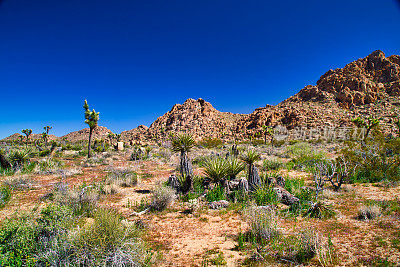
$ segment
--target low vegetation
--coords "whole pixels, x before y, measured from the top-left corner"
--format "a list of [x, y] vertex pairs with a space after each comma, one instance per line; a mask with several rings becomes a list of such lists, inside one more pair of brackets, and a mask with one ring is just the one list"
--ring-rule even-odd
[[[95, 141], [87, 148], [88, 142], [72, 143], [48, 140], [46, 128], [41, 142], [33, 142], [30, 137], [20, 142], [3, 144], [1, 152], [2, 162], [0, 173], [0, 208], [2, 212], [0, 224], [0, 266], [160, 266], [179, 262], [185, 265], [286, 266], [298, 265], [309, 266], [360, 265], [395, 266], [400, 258], [400, 226], [397, 219], [400, 215], [399, 184], [399, 167], [400, 143], [397, 137], [384, 137], [375, 125], [365, 138], [338, 143], [331, 142], [329, 151], [323, 142], [292, 141], [280, 144], [265, 132], [250, 142], [228, 143], [217, 138], [206, 138], [198, 142], [189, 134], [176, 134], [155, 144], [129, 144], [121, 152], [114, 148], [116, 140], [122, 141], [121, 136], [110, 136], [110, 145], [105, 145], [106, 140]], [[372, 251], [379, 256], [363, 257]], [[192, 248], [201, 251], [194, 256]], [[255, 139], [261, 141], [254, 146]]]

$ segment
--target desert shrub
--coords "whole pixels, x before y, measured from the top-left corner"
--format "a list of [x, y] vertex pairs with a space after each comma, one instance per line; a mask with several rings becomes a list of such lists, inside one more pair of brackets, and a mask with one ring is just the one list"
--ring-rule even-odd
[[162, 186], [160, 185], [155, 188], [152, 195], [151, 200], [151, 209], [157, 211], [161, 211], [166, 209], [174, 200], [176, 196], [175, 195], [175, 190], [170, 187], [166, 186]]
[[283, 162], [277, 159], [265, 159], [263, 163], [263, 167], [265, 171], [275, 170], [279, 170], [280, 169], [284, 166]]
[[275, 205], [279, 203], [278, 197], [276, 193], [273, 189], [272, 187], [266, 186], [264, 185], [259, 187], [252, 193], [252, 197], [257, 205], [266, 205], [270, 204]]
[[383, 180], [394, 181], [400, 181], [400, 139], [387, 139], [381, 134], [374, 132], [374, 135], [367, 139], [361, 142], [348, 142], [346, 147], [342, 152], [344, 157], [349, 163], [349, 167], [354, 171], [354, 175], [350, 176], [349, 182], [353, 183], [358, 182], [379, 182]]
[[312, 229], [307, 229], [299, 233], [299, 243], [297, 252], [295, 258], [298, 263], [302, 263], [306, 262], [315, 257], [316, 257], [319, 262], [322, 266], [327, 266], [332, 265], [334, 257], [333, 256], [333, 246], [331, 240], [324, 237]]
[[100, 188], [101, 193], [106, 195], [110, 195], [117, 194], [119, 192], [120, 188], [117, 184], [113, 183], [108, 184], [104, 183]]
[[215, 137], [206, 137], [197, 143], [198, 146], [201, 146], [207, 148], [216, 148], [221, 146], [225, 143], [219, 138]]
[[11, 189], [10, 191], [9, 187], [3, 186], [4, 187], [0, 187], [0, 208], [3, 208], [8, 202], [11, 198]]
[[49, 155], [50, 155], [51, 151], [48, 149], [44, 149], [46, 150], [39, 151], [38, 156], [41, 157], [45, 157]]
[[97, 210], [94, 214], [93, 221], [84, 227], [77, 230], [71, 235], [70, 239], [72, 251], [71, 264], [77, 266], [140, 266], [145, 264], [148, 260], [150, 255], [142, 243], [139, 238], [139, 232], [133, 223], [123, 221], [116, 211], [102, 208]]
[[226, 200], [226, 196], [225, 191], [223, 186], [219, 185], [218, 185], [214, 187], [214, 188], [207, 192], [206, 197], [205, 195], [206, 200], [210, 202], [222, 200]]
[[87, 186], [83, 185], [83, 186], [79, 188], [69, 189], [68, 185], [64, 183], [59, 183], [55, 185], [53, 192], [53, 200], [61, 205], [64, 205], [70, 207], [75, 215], [90, 215], [97, 206], [97, 202], [99, 198], [99, 194], [98, 189], [92, 186]]
[[84, 149], [83, 146], [82, 146], [78, 144], [73, 145], [71, 144], [65, 144], [67, 145], [63, 145], [61, 149], [63, 151], [67, 150], [80, 151]]
[[376, 218], [380, 216], [381, 214], [381, 207], [375, 204], [369, 204], [365, 205], [362, 205], [360, 206], [358, 211], [357, 218], [359, 220], [371, 220]]
[[111, 168], [106, 178], [105, 183], [107, 185], [114, 184], [120, 187], [131, 187], [136, 185], [138, 181], [138, 179], [137, 175], [132, 169], [128, 168]]
[[52, 158], [48, 158], [44, 160], [41, 160], [37, 163], [35, 167], [35, 170], [37, 173], [48, 174], [56, 173], [65, 166], [64, 165], [60, 160], [57, 160]]
[[49, 244], [52, 242], [64, 232], [66, 223], [70, 220], [71, 211], [67, 207], [49, 206], [42, 210], [38, 217], [33, 214], [26, 214], [6, 220], [0, 225], [0, 262], [2, 266], [33, 266], [39, 263], [38, 256], [45, 251]]
[[294, 163], [296, 168], [303, 169], [307, 168], [307, 167], [311, 168], [317, 163], [325, 160], [326, 156], [324, 152], [320, 151], [317, 150], [308, 144], [303, 142], [301, 143], [296, 143], [292, 145], [287, 147], [286, 150], [285, 155], [293, 160], [290, 161]]
[[285, 182], [285, 189], [292, 194], [296, 195], [301, 195], [301, 191], [305, 184], [304, 180], [305, 179], [301, 177], [297, 178], [290, 178], [286, 177]]
[[315, 191], [312, 190], [312, 188], [306, 187], [304, 185], [305, 183], [303, 178], [285, 178], [285, 189], [299, 199], [298, 203], [291, 206], [283, 212], [288, 212], [292, 215], [297, 216], [306, 214], [315, 199]]
[[33, 185], [33, 181], [28, 176], [24, 175], [20, 175], [16, 176], [10, 176], [4, 179], [3, 181], [3, 185], [13, 190], [26, 190], [31, 189]]
[[260, 146], [265, 144], [265, 141], [262, 139], [253, 139], [250, 141], [251, 145], [256, 146]]
[[250, 232], [253, 238], [262, 243], [267, 242], [279, 237], [278, 224], [278, 218], [276, 212], [272, 208], [268, 207], [253, 207], [255, 206], [247, 208], [244, 212], [244, 215], [250, 226]]
[[6, 220], [1, 224], [0, 231], [0, 262], [2, 266], [33, 266], [34, 260], [33, 255], [38, 249], [36, 240], [38, 235], [38, 231], [34, 221], [28, 215]]
[[24, 150], [25, 149], [18, 149], [20, 150], [15, 150], [10, 152], [8, 156], [8, 158], [13, 167], [17, 169], [22, 169], [24, 165], [28, 164], [30, 160], [30, 157], [32, 153], [32, 151], [28, 149]]
[[88, 158], [83, 161], [83, 167], [94, 167], [100, 165], [105, 165], [106, 163], [105, 159], [104, 158], [100, 158], [95, 156], [95, 157]]

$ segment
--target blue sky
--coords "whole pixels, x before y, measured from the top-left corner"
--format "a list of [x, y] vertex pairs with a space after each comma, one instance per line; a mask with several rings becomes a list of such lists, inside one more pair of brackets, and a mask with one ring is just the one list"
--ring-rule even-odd
[[378, 49], [384, 51], [386, 55], [400, 54], [400, 5], [395, 1], [343, 0], [329, 1], [283, 1], [249, 0], [155, 1], [115, 0], [111, 1], [93, 0], [0, 0], [0, 91], [1, 95], [0, 116], [0, 139], [25, 128], [31, 128], [38, 134], [44, 125], [53, 125], [52, 134], [62, 135], [85, 127], [82, 107], [84, 99], [88, 100], [90, 107], [100, 112], [100, 124], [116, 132], [131, 129], [141, 124], [147, 125], [166, 112], [176, 103], [181, 103], [188, 98], [202, 98], [210, 102], [219, 110], [240, 113], [251, 113], [255, 108], [271, 104], [276, 104], [297, 92], [307, 84], [315, 84], [319, 77], [329, 69], [341, 67]]

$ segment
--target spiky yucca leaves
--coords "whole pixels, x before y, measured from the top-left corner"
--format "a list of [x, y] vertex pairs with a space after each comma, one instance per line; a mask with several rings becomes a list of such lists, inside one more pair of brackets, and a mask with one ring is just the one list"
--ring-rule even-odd
[[214, 157], [207, 160], [203, 163], [204, 171], [205, 176], [211, 180], [212, 182], [216, 183], [220, 182], [228, 177], [228, 161], [223, 158], [218, 157]]
[[22, 149], [23, 150], [18, 150], [11, 152], [9, 156], [8, 155], [9, 160], [14, 168], [22, 168], [23, 165], [28, 162], [30, 157], [32, 153], [33, 152], [29, 149], [24, 150]]
[[185, 153], [190, 152], [190, 150], [194, 147], [195, 143], [193, 136], [189, 134], [180, 134], [176, 135], [172, 135], [171, 138], [172, 151], [177, 152]]
[[306, 218], [307, 217], [322, 219], [327, 219], [331, 218], [335, 215], [335, 211], [331, 209], [325, 204], [319, 201], [317, 202], [312, 204], [305, 214]]
[[231, 180], [235, 179], [236, 177], [240, 172], [244, 170], [245, 166], [242, 162], [235, 157], [229, 157], [227, 160], [227, 177]]
[[248, 179], [249, 189], [252, 191], [258, 190], [256, 189], [261, 186], [262, 182], [259, 176], [257, 167], [253, 164], [257, 161], [260, 160], [261, 157], [259, 153], [253, 150], [248, 150], [246, 154], [240, 158], [244, 161], [244, 162], [248, 164]]
[[83, 108], [85, 109], [85, 123], [89, 125], [90, 130], [89, 134], [88, 151], [88, 158], [92, 157], [91, 156], [91, 148], [92, 134], [93, 130], [97, 127], [99, 118], [99, 112], [95, 112], [95, 110], [91, 111], [89, 110], [89, 106], [87, 102], [87, 100], [85, 100]]
[[245, 155], [244, 154], [241, 158], [245, 163], [250, 165], [255, 164], [253, 163], [257, 161], [261, 158], [259, 153], [254, 150], [248, 150]]

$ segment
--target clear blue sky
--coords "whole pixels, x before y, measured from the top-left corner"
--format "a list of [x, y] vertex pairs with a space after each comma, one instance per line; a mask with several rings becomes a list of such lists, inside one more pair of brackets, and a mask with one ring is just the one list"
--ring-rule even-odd
[[147, 125], [166, 112], [176, 103], [181, 103], [188, 98], [204, 98], [220, 110], [241, 113], [251, 113], [255, 108], [271, 104], [276, 104], [297, 92], [307, 84], [315, 84], [319, 77], [329, 69], [341, 67], [378, 49], [384, 51], [386, 55], [400, 54], [400, 6], [396, 1], [348, 0], [324, 1], [210, 0], [192, 1], [115, 0], [111, 1], [93, 0], [0, 0], [0, 139], [25, 128], [32, 128], [35, 133], [41, 132], [44, 125], [53, 125], [52, 133], [59, 135], [83, 128], [83, 100], [87, 98], [90, 106], [100, 112], [100, 124], [116, 132], [131, 129], [141, 124]]

